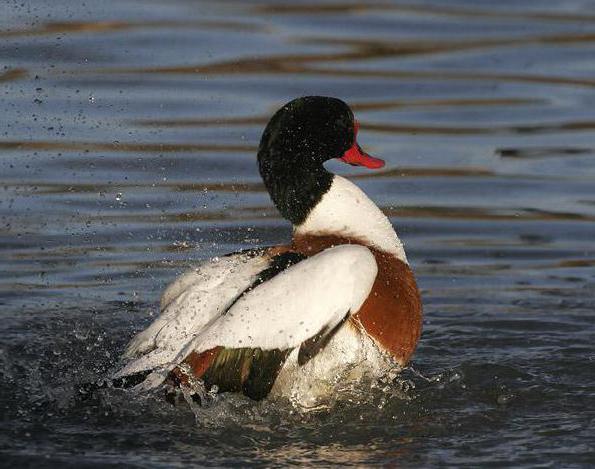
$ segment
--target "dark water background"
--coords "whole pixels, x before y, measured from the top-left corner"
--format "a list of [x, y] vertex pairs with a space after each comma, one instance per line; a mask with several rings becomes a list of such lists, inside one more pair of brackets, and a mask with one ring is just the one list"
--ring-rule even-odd
[[[49, 465], [80, 467], [117, 464], [157, 467], [247, 464], [354, 464], [587, 467], [595, 461], [595, 2], [584, 0], [484, 0], [341, 2], [118, 1], [2, 0], [0, 7], [0, 463], [11, 467]], [[273, 209], [255, 168], [255, 150], [268, 114], [290, 98], [310, 94], [337, 95], [352, 104], [361, 123], [360, 141], [369, 151], [388, 160], [382, 172], [365, 172], [331, 163], [331, 169], [351, 176], [388, 213], [403, 239], [423, 293], [426, 322], [413, 365], [427, 380], [410, 370], [385, 389], [355, 390], [329, 412], [301, 416], [281, 401], [256, 403], [230, 396], [194, 415], [188, 407], [172, 408], [158, 397], [142, 399], [112, 390], [83, 401], [75, 392], [75, 384], [100, 378], [113, 365], [130, 336], [150, 321], [162, 288], [190, 262], [245, 247], [285, 242], [291, 229]]]

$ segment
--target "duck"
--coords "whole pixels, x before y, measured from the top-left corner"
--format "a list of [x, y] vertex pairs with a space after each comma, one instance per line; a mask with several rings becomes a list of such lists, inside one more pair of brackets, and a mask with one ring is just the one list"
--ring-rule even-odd
[[190, 390], [200, 387], [217, 393], [235, 392], [257, 401], [271, 396], [288, 398], [302, 407], [313, 408], [348, 385], [378, 379], [407, 365], [420, 338], [423, 314], [420, 293], [402, 243], [389, 219], [357, 185], [325, 168], [325, 162], [335, 159], [351, 165], [374, 169], [383, 168], [384, 161], [365, 152], [357, 141], [359, 124], [349, 106], [337, 97], [305, 96], [290, 101], [274, 113], [263, 132], [257, 155], [258, 169], [272, 201], [280, 214], [293, 225], [292, 239], [285, 245], [251, 248], [202, 262], [180, 276], [167, 287], [160, 298], [160, 314], [147, 328], [132, 339], [124, 352], [120, 369], [111, 378], [138, 391], [149, 391], [161, 386]]

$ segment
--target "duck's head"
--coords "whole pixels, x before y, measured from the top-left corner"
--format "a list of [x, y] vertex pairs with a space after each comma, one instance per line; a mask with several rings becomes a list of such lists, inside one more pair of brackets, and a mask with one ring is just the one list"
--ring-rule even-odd
[[362, 150], [357, 141], [358, 124], [349, 106], [338, 98], [315, 96], [308, 96], [295, 99], [278, 110], [269, 121], [262, 136], [258, 153], [259, 168], [266, 187], [274, 203], [283, 216], [295, 225], [301, 224], [331, 186], [333, 177], [322, 165], [330, 159], [338, 159], [349, 164], [375, 169], [384, 166], [384, 161], [369, 155]]

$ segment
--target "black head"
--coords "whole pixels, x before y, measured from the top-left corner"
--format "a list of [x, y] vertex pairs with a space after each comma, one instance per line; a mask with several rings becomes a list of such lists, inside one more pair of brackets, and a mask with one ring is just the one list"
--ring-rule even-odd
[[356, 142], [357, 123], [349, 106], [341, 100], [331, 97], [309, 96], [296, 99], [286, 104], [273, 115], [263, 133], [258, 152], [258, 162], [261, 175], [274, 203], [283, 216], [297, 226], [307, 218], [309, 213], [331, 186], [333, 177], [323, 166], [324, 162], [333, 158], [340, 158], [347, 163], [381, 168], [383, 162], [364, 153]]

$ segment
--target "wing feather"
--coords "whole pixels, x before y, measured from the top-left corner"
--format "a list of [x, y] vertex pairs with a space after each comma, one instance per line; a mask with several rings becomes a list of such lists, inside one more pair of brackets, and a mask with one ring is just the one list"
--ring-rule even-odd
[[199, 333], [214, 319], [221, 315], [255, 280], [260, 272], [269, 266], [270, 258], [264, 255], [254, 255], [250, 253], [243, 253], [202, 263], [173, 282], [165, 291], [161, 301], [165, 306], [160, 316], [146, 329], [133, 338], [126, 350], [124, 358], [130, 360], [114, 377], [119, 377], [156, 367], [172, 361], [186, 344]]
[[259, 348], [263, 350], [284, 350], [296, 347], [326, 329], [331, 331], [349, 314], [356, 313], [369, 294], [377, 274], [377, 266], [373, 254], [365, 247], [357, 245], [340, 245], [323, 251], [285, 270], [238, 299], [230, 309], [205, 329], [182, 350], [181, 359], [192, 351], [199, 352], [219, 346], [230, 348]]
[[[228, 371], [233, 375], [249, 361], [248, 376], [243, 373], [240, 381], [253, 395], [261, 397], [267, 393], [286, 357], [293, 348], [302, 347], [301, 359], [305, 362], [325, 346], [330, 338], [349, 316], [357, 312], [369, 294], [377, 274], [377, 265], [373, 254], [365, 247], [357, 245], [340, 245], [323, 251], [304, 260], [302, 255], [285, 254], [272, 258], [243, 259], [229, 265], [213, 279], [214, 275], [207, 275], [208, 279], [198, 280], [191, 274], [182, 280], [184, 288], [169, 288], [165, 313], [143, 335], [140, 348], [134, 341], [131, 345], [135, 350], [143, 350], [144, 354], [124, 367], [115, 378], [150, 369], [154, 370], [138, 388], [149, 389], [162, 383], [170, 371], [192, 354], [196, 356], [210, 350], [221, 350], [245, 364]], [[206, 370], [205, 379], [215, 373], [225, 375], [226, 362], [223, 356], [216, 359], [210, 372]], [[256, 383], [260, 371], [271, 377], [264, 385]], [[266, 362], [268, 370], [260, 370], [261, 364]], [[259, 275], [266, 279], [258, 282]], [[233, 279], [233, 286], [228, 283]]]

